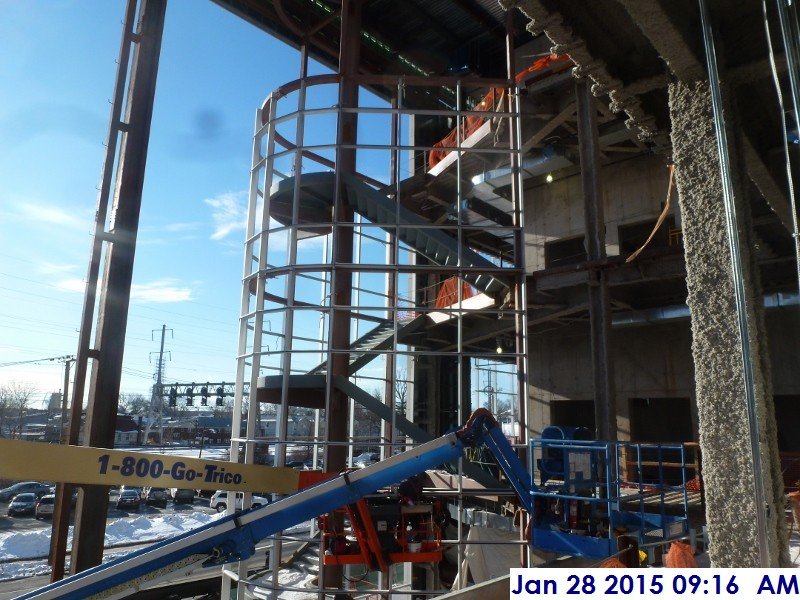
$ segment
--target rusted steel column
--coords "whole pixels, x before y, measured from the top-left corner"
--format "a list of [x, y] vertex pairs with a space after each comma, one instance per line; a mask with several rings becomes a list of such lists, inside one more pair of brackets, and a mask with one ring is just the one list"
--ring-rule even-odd
[[[356, 167], [356, 150], [341, 146], [356, 144], [357, 118], [354, 113], [340, 113], [337, 134], [336, 169], [338, 188], [334, 216], [341, 225], [335, 225], [333, 239], [332, 298], [331, 339], [332, 349], [340, 352], [332, 352], [330, 376], [328, 380], [330, 395], [327, 429], [328, 442], [345, 442], [347, 437], [349, 399], [345, 394], [332, 386], [332, 378], [338, 375], [348, 377], [349, 363], [349, 354], [341, 351], [350, 347], [350, 306], [352, 302], [352, 272], [340, 266], [353, 263], [353, 209], [346, 203], [345, 189], [340, 179], [341, 173], [354, 174]], [[341, 82], [339, 92], [339, 105], [343, 108], [355, 108], [358, 103], [358, 86], [356, 78], [359, 58], [361, 19], [360, 2], [356, 0], [344, 0], [342, 8], [342, 19], [340, 59]], [[346, 466], [346, 449], [344, 445], [330, 446], [326, 448], [325, 469], [330, 472], [337, 472]]]
[[[340, 112], [338, 121], [336, 157], [336, 172], [337, 190], [334, 212], [333, 246], [330, 342], [330, 356], [327, 382], [326, 441], [335, 443], [326, 445], [324, 467], [327, 472], [339, 472], [346, 467], [347, 447], [342, 443], [348, 440], [349, 408], [349, 398], [345, 393], [333, 386], [335, 376], [349, 377], [349, 353], [343, 350], [349, 349], [352, 295], [352, 271], [341, 266], [353, 264], [354, 216], [352, 208], [347, 204], [345, 187], [341, 179], [342, 174], [353, 174], [356, 170], [356, 149], [342, 147], [355, 145], [357, 137], [357, 114]], [[358, 104], [358, 87], [357, 78], [360, 56], [361, 0], [343, 0], [342, 5], [339, 70], [341, 77], [339, 92], [339, 107], [344, 108], [356, 108]], [[341, 568], [325, 567], [322, 579], [325, 587], [338, 588], [342, 585]]]
[[[142, 0], [139, 7], [138, 42], [134, 51], [128, 91], [127, 105], [117, 170], [111, 230], [106, 237], [109, 243], [106, 253], [94, 350], [97, 359], [93, 366], [88, 399], [84, 439], [84, 445], [113, 448], [128, 309], [146, 159], [166, 5], [166, 0]], [[85, 486], [77, 507], [70, 573], [76, 573], [101, 563], [108, 503], [108, 489], [104, 486]], [[76, 389], [74, 404], [81, 401]], [[82, 326], [91, 329], [91, 322], [84, 322]]]
[[[588, 288], [595, 409], [595, 430], [598, 439], [613, 440], [617, 439], [616, 414], [616, 396], [612, 358], [610, 346], [611, 324], [611, 306], [605, 271], [601, 270], [592, 270]], [[591, 262], [600, 261], [606, 258], [604, 209], [600, 176], [600, 157], [595, 105], [589, 82], [585, 79], [578, 79], [576, 83], [576, 90], [581, 178], [584, 201], [587, 258]]]

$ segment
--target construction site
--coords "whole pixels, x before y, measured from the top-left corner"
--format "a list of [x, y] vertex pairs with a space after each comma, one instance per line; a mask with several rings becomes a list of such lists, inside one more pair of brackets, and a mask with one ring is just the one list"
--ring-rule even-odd
[[[683, 543], [700, 567], [789, 567], [793, 528], [787, 495], [800, 485], [800, 241], [795, 190], [800, 180], [800, 32], [797, 3], [786, 0], [402, 0], [213, 0], [218, 6], [299, 50], [296, 78], [271, 91], [253, 111], [252, 162], [240, 166], [249, 176], [235, 385], [211, 384], [202, 393], [234, 397], [229, 460], [295, 483], [255, 489], [216, 470], [206, 489], [242, 490], [244, 510], [255, 504], [253, 493], [272, 494], [269, 505], [243, 512], [231, 501], [222, 520], [96, 568], [102, 559], [103, 528], [94, 517], [108, 508], [108, 486], [65, 480], [59, 488], [52, 535], [56, 549], [52, 584], [23, 598], [434, 598], [509, 597], [509, 569], [523, 567], [663, 566], [671, 544]], [[124, 339], [152, 113], [163, 32], [166, 0], [128, 0], [75, 369], [74, 398], [87, 400], [82, 433], [81, 402], [71, 402], [69, 444], [113, 449]], [[69, 567], [63, 578], [72, 485], [80, 486]], [[265, 539], [269, 548], [254, 564], [251, 547]], [[187, 577], [203, 572], [211, 583], [187, 585]], [[325, 74], [309, 74], [311, 59], [328, 68]], [[267, 432], [258, 423], [266, 412], [275, 416]], [[308, 460], [299, 476], [288, 466]], [[171, 402], [186, 401], [175, 386]], [[365, 434], [368, 417], [380, 425]]]

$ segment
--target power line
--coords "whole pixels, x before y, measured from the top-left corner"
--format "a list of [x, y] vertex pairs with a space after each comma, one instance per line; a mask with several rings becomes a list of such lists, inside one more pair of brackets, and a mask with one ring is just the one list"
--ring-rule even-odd
[[14, 366], [26, 364], [33, 364], [45, 362], [49, 361], [52, 362], [61, 362], [70, 359], [74, 359], [74, 356], [70, 355], [66, 355], [62, 356], [43, 358], [31, 360], [21, 361], [17, 361], [5, 363], [0, 363], [0, 367]]

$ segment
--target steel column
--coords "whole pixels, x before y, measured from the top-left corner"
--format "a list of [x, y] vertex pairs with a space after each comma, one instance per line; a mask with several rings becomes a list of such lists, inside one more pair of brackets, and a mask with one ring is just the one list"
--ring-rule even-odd
[[[120, 117], [124, 101], [132, 40], [136, 14], [136, 0], [128, 0], [124, 21], [109, 126], [106, 139], [106, 149], [95, 217], [95, 228], [86, 280], [86, 285], [76, 359], [75, 379], [73, 387], [73, 399], [69, 414], [68, 429], [65, 444], [77, 445], [79, 438], [86, 376], [89, 360], [93, 357], [90, 340], [96, 300], [96, 293], [100, 262], [104, 245], [105, 225], [120, 127]], [[58, 487], [54, 506], [51, 581], [57, 581], [63, 578], [71, 503], [72, 485], [65, 484]]]
[[[338, 265], [348, 265], [353, 263], [353, 210], [344, 199], [345, 189], [340, 177], [343, 173], [354, 174], [356, 167], [356, 152], [354, 147], [357, 137], [357, 114], [348, 112], [340, 112], [337, 132], [336, 171], [338, 186], [334, 217], [332, 291], [332, 310], [330, 334], [331, 342], [330, 368], [328, 382], [330, 401], [327, 414], [327, 442], [345, 442], [347, 438], [349, 398], [330, 384], [336, 375], [348, 377], [349, 355], [346, 351], [350, 343], [350, 331], [352, 283], [352, 271], [340, 269]], [[340, 48], [340, 75], [339, 104], [341, 108], [356, 108], [358, 104], [358, 83], [356, 79], [360, 53], [361, 5], [360, 0], [344, 0], [342, 7], [342, 18]], [[325, 468], [327, 472], [338, 472], [346, 466], [346, 448], [342, 445], [328, 445], [326, 449]]]
[[[353, 211], [346, 201], [342, 174], [355, 174], [356, 167], [357, 114], [353, 112], [340, 112], [338, 118], [336, 158], [337, 191], [334, 207], [334, 223], [332, 240], [331, 307], [329, 355], [329, 365], [327, 381], [326, 440], [324, 467], [326, 472], [339, 472], [346, 467], [347, 447], [343, 444], [348, 438], [349, 410], [350, 400], [346, 394], [331, 384], [337, 376], [349, 377], [349, 354], [346, 350], [350, 344], [350, 329], [352, 294], [352, 272], [338, 267], [353, 263], [354, 218]], [[339, 106], [343, 109], [358, 108], [358, 82], [357, 77], [360, 58], [361, 0], [342, 0], [339, 70], [341, 77], [339, 91]], [[324, 567], [321, 578], [324, 587], [338, 588], [342, 585], [341, 568]]]
[[[134, 51], [129, 83], [125, 119], [119, 128], [122, 132], [110, 233], [101, 236], [109, 243], [106, 250], [94, 350], [97, 360], [93, 366], [87, 406], [84, 444], [96, 447], [113, 447], [126, 326], [148, 142], [166, 5], [166, 0], [140, 0], [137, 45]], [[108, 491], [104, 486], [86, 486], [76, 508], [75, 528], [70, 573], [77, 573], [102, 562], [105, 520], [96, 517], [107, 513]], [[82, 336], [92, 329], [90, 318], [82, 324]], [[75, 390], [74, 404], [79, 404], [81, 398]]]
[[[603, 269], [592, 270], [588, 288], [595, 409], [595, 427], [597, 439], [617, 440], [616, 416], [616, 403], [613, 364], [610, 346], [611, 322], [611, 305], [606, 274]], [[581, 179], [584, 202], [587, 258], [590, 262], [606, 259], [604, 210], [600, 175], [600, 153], [595, 102], [587, 79], [578, 79], [576, 83], [576, 90]]]

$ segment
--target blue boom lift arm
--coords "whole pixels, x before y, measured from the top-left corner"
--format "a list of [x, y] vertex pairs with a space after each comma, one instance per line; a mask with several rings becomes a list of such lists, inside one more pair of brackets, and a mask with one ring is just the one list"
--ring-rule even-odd
[[491, 413], [483, 408], [473, 414], [464, 428], [372, 465], [321, 483], [266, 506], [228, 516], [199, 528], [156, 544], [23, 595], [19, 599], [85, 599], [97, 596], [105, 598], [121, 598], [134, 593], [144, 586], [201, 567], [208, 567], [250, 558], [258, 541], [297, 524], [351, 503], [382, 488], [439, 465], [454, 461], [463, 456], [464, 448], [485, 445], [491, 450], [529, 513], [532, 508], [532, 481]]

